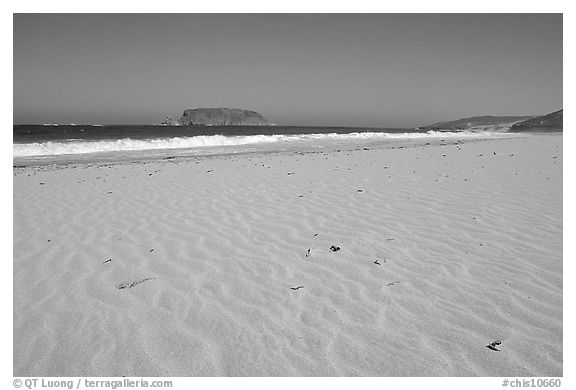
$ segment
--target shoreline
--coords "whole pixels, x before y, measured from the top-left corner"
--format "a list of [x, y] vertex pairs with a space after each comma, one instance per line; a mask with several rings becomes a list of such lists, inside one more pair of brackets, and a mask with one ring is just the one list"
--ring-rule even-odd
[[[473, 137], [450, 137], [446, 139], [435, 137], [419, 139], [360, 140], [333, 142], [310, 146], [300, 144], [292, 145], [275, 145], [269, 144], [263, 148], [259, 145], [254, 146], [250, 145], [244, 147], [250, 150], [240, 151], [234, 151], [232, 146], [228, 152], [212, 153], [210, 146], [202, 154], [202, 149], [164, 149], [133, 151], [123, 151], [65, 155], [26, 157], [13, 157], [13, 168], [19, 168], [35, 166], [46, 166], [55, 165], [62, 166], [100, 163], [113, 164], [132, 163], [140, 161], [160, 161], [170, 159], [195, 159], [230, 156], [234, 156], [282, 153], [311, 153], [333, 152], [339, 150], [348, 152], [370, 147], [381, 149], [393, 149], [400, 146], [406, 148], [426, 146], [437, 146], [445, 144], [476, 142], [543, 135], [545, 134], [537, 134], [502, 133], [497, 135]], [[548, 134], [552, 136], [559, 136], [556, 134]]]

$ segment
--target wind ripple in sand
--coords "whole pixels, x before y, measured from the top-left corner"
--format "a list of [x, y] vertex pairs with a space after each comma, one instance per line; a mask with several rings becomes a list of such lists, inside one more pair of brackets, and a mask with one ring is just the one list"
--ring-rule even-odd
[[[562, 169], [551, 156], [561, 156], [561, 137], [527, 137], [461, 144], [394, 149], [374, 148], [356, 151], [254, 155], [114, 165], [69, 167], [59, 170], [26, 168], [15, 171], [14, 185], [14, 376], [180, 375], [305, 376], [359, 375], [368, 376], [555, 376], [562, 375]], [[137, 281], [156, 278], [133, 289], [118, 290], [114, 286], [123, 281]], [[493, 340], [502, 340], [498, 353], [485, 348]], [[340, 251], [330, 252], [330, 245], [340, 246]], [[375, 266], [374, 259], [387, 260]]]

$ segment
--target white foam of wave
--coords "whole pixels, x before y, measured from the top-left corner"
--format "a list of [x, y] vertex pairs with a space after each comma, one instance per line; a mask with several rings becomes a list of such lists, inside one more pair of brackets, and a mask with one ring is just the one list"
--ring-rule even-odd
[[70, 140], [63, 142], [51, 142], [20, 144], [13, 144], [13, 157], [23, 157], [91, 153], [121, 151], [134, 151], [168, 149], [201, 148], [220, 146], [230, 146], [314, 140], [346, 140], [395, 139], [473, 137], [486, 136], [491, 133], [455, 132], [443, 132], [431, 131], [426, 133], [393, 133], [371, 132], [360, 132], [344, 134], [333, 133], [325, 134], [270, 135], [228, 136], [223, 135], [164, 138], [137, 140], [128, 138], [118, 140], [86, 141]]

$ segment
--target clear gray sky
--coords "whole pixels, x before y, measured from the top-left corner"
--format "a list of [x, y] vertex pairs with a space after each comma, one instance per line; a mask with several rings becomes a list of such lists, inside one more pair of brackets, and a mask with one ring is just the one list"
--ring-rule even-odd
[[14, 20], [14, 123], [159, 123], [168, 115], [178, 117], [185, 108], [210, 107], [234, 107], [256, 110], [276, 124], [298, 125], [410, 127], [475, 115], [518, 115], [543, 114], [562, 108], [562, 14], [427, 14], [354, 14], [350, 15], [248, 14], [225, 15], [174, 14], [83, 14], [16, 14]]

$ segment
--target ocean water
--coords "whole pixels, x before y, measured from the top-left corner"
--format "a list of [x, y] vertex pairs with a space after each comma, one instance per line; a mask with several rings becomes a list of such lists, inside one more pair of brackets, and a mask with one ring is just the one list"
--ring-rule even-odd
[[117, 159], [190, 155], [206, 155], [244, 153], [257, 151], [290, 150], [301, 148], [321, 148], [343, 144], [402, 140], [409, 139], [463, 137], [482, 137], [489, 136], [490, 132], [460, 132], [426, 131], [409, 129], [320, 127], [264, 126], [201, 126], [195, 127], [134, 125], [13, 125], [13, 155], [15, 163], [28, 161], [47, 162], [73, 160], [112, 160]]

